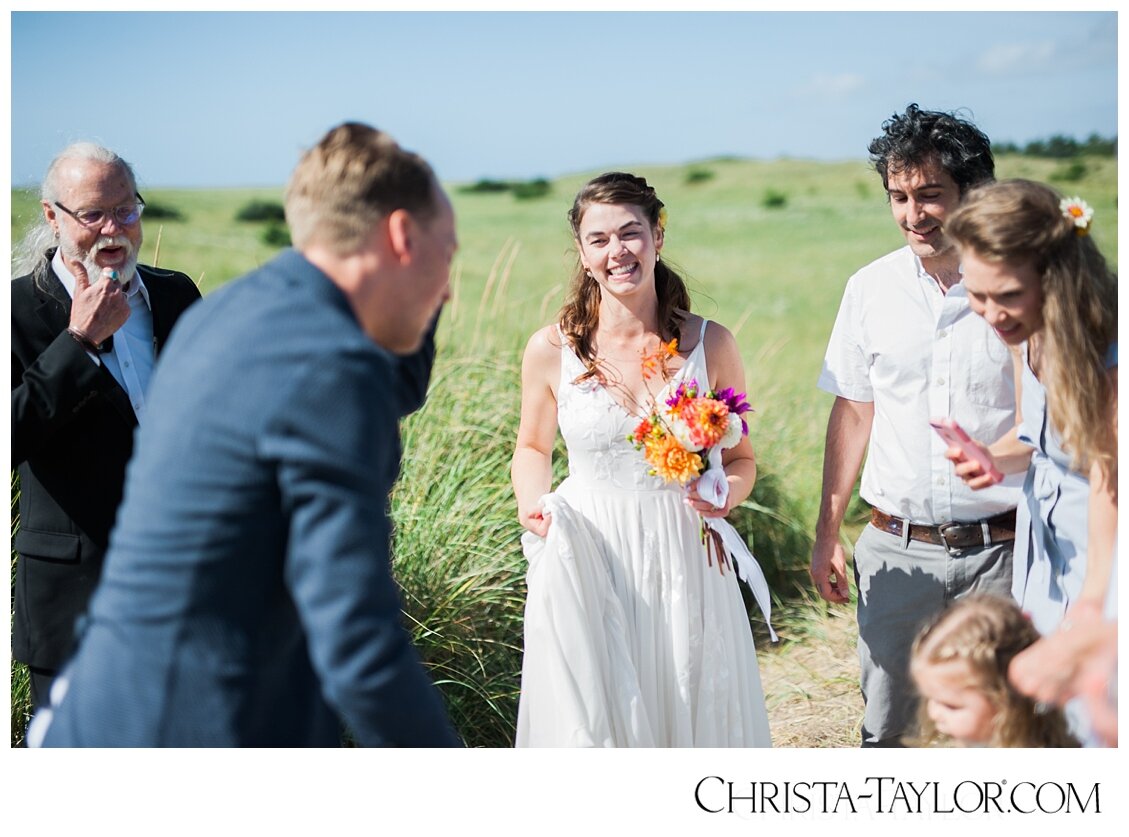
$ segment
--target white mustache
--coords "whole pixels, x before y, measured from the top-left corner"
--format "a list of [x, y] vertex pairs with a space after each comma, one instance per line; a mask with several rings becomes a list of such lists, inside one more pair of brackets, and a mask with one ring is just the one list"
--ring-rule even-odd
[[101, 250], [110, 247], [124, 247], [128, 252], [132, 252], [132, 245], [127, 236], [121, 235], [116, 236], [100, 236], [90, 249], [90, 253], [92, 256]]

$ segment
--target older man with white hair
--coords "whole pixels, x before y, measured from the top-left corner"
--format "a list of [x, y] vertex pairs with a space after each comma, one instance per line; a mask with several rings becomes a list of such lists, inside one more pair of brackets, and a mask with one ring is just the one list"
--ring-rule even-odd
[[18, 469], [20, 481], [20, 525], [14, 545], [19, 556], [14, 596], [13, 657], [29, 665], [33, 706], [45, 701], [51, 680], [72, 649], [75, 625], [98, 581], [109, 536], [122, 495], [126, 465], [132, 452], [134, 430], [144, 418], [146, 392], [154, 363], [176, 320], [201, 295], [189, 276], [136, 264], [142, 239], [141, 215], [144, 207], [131, 166], [115, 153], [92, 143], [77, 143], [63, 150], [50, 165], [41, 188], [42, 220], [18, 245], [13, 264], [12, 301], [12, 467]]

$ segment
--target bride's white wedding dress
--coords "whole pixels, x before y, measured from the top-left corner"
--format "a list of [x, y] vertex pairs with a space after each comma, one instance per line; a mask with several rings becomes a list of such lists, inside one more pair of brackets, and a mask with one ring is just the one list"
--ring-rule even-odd
[[[647, 474], [648, 464], [627, 438], [639, 422], [596, 380], [572, 383], [586, 369], [567, 344], [562, 350], [557, 419], [568, 449], [569, 474], [555, 492], [543, 498], [551, 521], [546, 539], [525, 532], [522, 543], [529, 563], [524, 655], [516, 746], [770, 747], [767, 715], [750, 625], [732, 565], [720, 568], [701, 543], [701, 519], [684, 501], [684, 489]], [[668, 387], [690, 378], [708, 382], [703, 339], [699, 342]], [[763, 579], [754, 561], [752, 574]]]

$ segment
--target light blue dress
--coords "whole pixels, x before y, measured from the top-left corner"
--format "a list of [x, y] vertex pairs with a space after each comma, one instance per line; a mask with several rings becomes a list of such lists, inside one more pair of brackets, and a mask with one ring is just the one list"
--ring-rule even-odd
[[[1054, 630], [1081, 591], [1087, 560], [1089, 485], [1088, 477], [1072, 469], [1070, 455], [1063, 450], [1058, 432], [1049, 422], [1045, 388], [1030, 369], [1025, 345], [1023, 354], [1021, 420], [1018, 439], [1034, 449], [1017, 514], [1012, 593], [1022, 609], [1030, 615], [1034, 625], [1043, 635]], [[1107, 366], [1117, 365], [1117, 347], [1114, 343], [1107, 358]]]

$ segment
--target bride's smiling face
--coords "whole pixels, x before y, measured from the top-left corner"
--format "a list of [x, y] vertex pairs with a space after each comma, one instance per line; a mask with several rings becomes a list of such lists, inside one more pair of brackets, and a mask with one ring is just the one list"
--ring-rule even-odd
[[645, 284], [653, 287], [655, 266], [663, 241], [662, 229], [651, 227], [642, 209], [636, 205], [595, 203], [586, 208], [579, 225], [578, 247], [582, 266], [592, 275], [603, 290], [615, 294], [631, 293]]

